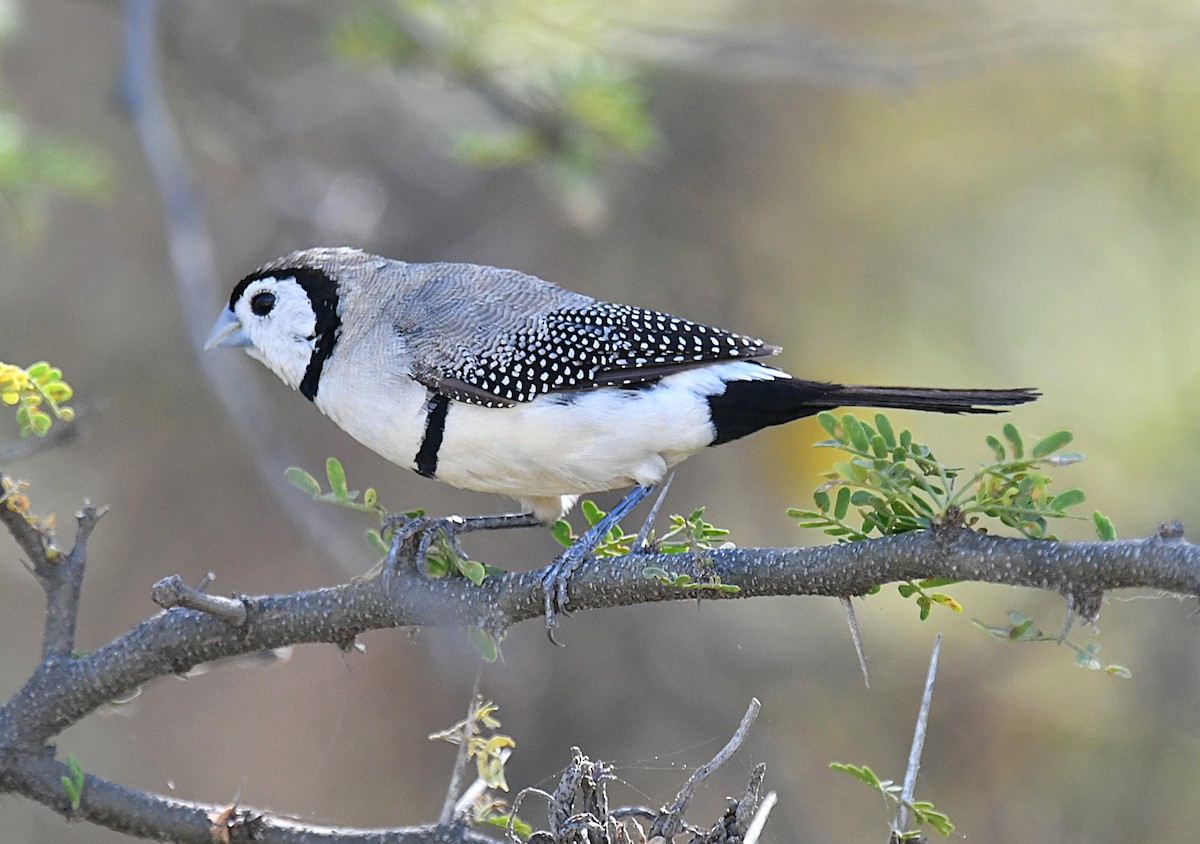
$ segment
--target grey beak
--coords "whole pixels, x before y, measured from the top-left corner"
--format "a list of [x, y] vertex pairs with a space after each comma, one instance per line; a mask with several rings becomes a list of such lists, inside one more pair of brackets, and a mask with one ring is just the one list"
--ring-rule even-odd
[[204, 351], [219, 347], [243, 347], [252, 345], [252, 342], [244, 330], [239, 318], [230, 310], [226, 308], [220, 314], [203, 346]]

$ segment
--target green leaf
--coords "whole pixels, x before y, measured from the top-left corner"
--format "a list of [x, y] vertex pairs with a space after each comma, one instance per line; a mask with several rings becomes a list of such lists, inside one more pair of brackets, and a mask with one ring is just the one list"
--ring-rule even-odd
[[490, 663], [495, 663], [499, 655], [499, 642], [486, 631], [481, 628], [471, 628], [469, 632], [472, 643], [484, 661]]
[[472, 560], [459, 560], [457, 566], [460, 573], [473, 582], [476, 586], [480, 585], [486, 576], [486, 570], [482, 563]]
[[1005, 423], [1002, 429], [1002, 433], [1011, 445], [1013, 456], [1019, 460], [1024, 457], [1024, 448], [1022, 440], [1016, 427], [1011, 423]]
[[932, 603], [929, 597], [922, 595], [918, 595], [916, 602], [919, 608], [919, 617], [921, 621], [927, 620], [930, 614]]
[[928, 578], [918, 581], [918, 585], [923, 589], [928, 589], [939, 588], [944, 586], [953, 585], [962, 582], [958, 579], [952, 578]]
[[993, 435], [988, 435], [986, 439], [986, 443], [993, 451], [997, 462], [1004, 462], [1007, 456], [1003, 445], [998, 438]]
[[929, 595], [930, 599], [934, 602], [944, 606], [956, 613], [962, 613], [962, 606], [954, 599], [950, 596], [943, 593], [934, 592]]
[[832, 467], [839, 477], [860, 484], [866, 481], [869, 473], [867, 468], [857, 463], [844, 461], [840, 461], [835, 463]]
[[893, 428], [887, 416], [882, 413], [877, 413], [874, 418], [879, 433], [888, 448], [892, 449], [897, 446], [897, 442]]
[[318, 481], [310, 474], [302, 468], [293, 466], [285, 469], [285, 480], [290, 484], [311, 497], [317, 497], [321, 492], [321, 487]]
[[327, 477], [330, 485], [330, 489], [335, 498], [340, 501], [345, 501], [348, 497], [348, 489], [344, 469], [340, 461], [333, 457], [329, 457], [326, 462]]
[[1098, 510], [1093, 512], [1093, 519], [1099, 539], [1103, 541], [1111, 541], [1117, 539], [1117, 533], [1113, 522]]
[[829, 768], [849, 774], [864, 783], [873, 788], [882, 790], [882, 785], [880, 780], [870, 767], [865, 765], [861, 766], [856, 766], [852, 764], [835, 762], [830, 762]]
[[851, 414], [845, 414], [842, 419], [842, 425], [849, 441], [856, 450], [864, 452], [868, 450], [869, 446], [869, 440], [861, 422], [856, 417]]
[[1072, 440], [1073, 436], [1070, 431], [1064, 430], [1060, 430], [1045, 437], [1033, 446], [1031, 452], [1031, 456], [1036, 459], [1044, 458], [1069, 444]]
[[605, 514], [591, 499], [585, 499], [580, 502], [580, 510], [589, 526], [593, 526], [599, 522]]
[[840, 520], [844, 518], [848, 510], [851, 494], [851, 490], [847, 487], [841, 487], [838, 492], [834, 508], [834, 518]]
[[81, 799], [85, 776], [81, 764], [74, 756], [69, 755], [66, 760], [70, 775], [61, 775], [60, 783], [71, 805], [73, 811], [78, 811], [81, 804]]
[[1064, 491], [1055, 496], [1049, 503], [1049, 509], [1057, 511], [1061, 511], [1073, 506], [1080, 504], [1087, 498], [1083, 490], [1077, 488], [1073, 488]]
[[828, 411], [823, 411], [816, 416], [817, 420], [821, 427], [832, 437], [836, 439], [839, 437], [839, 431], [837, 417], [832, 413]]
[[572, 543], [572, 533], [570, 524], [565, 520], [560, 518], [551, 526], [550, 531], [554, 539], [565, 548], [569, 548]]
[[390, 552], [390, 548], [383, 540], [378, 530], [368, 528], [365, 532], [365, 537], [367, 542], [370, 547], [382, 556], [386, 556]]
[[1020, 617], [1020, 620], [1015, 623], [1008, 633], [1008, 639], [1011, 641], [1018, 641], [1026, 637], [1033, 623], [1033, 618], [1029, 617]]
[[[512, 819], [512, 825], [513, 833], [519, 837], [523, 841], [529, 838], [534, 831], [531, 825], [518, 817]], [[510, 815], [506, 814], [501, 814], [485, 818], [480, 823], [502, 829], [507, 831]]]

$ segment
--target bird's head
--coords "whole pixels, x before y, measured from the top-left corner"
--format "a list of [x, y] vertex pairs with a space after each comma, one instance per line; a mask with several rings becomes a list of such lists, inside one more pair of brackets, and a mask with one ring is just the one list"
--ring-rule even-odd
[[284, 382], [308, 395], [305, 384], [311, 380], [311, 390], [315, 395], [317, 370], [313, 366], [332, 350], [341, 328], [340, 286], [332, 259], [340, 257], [353, 258], [360, 254], [349, 250], [310, 250], [293, 254], [265, 266], [242, 279], [233, 290], [228, 305], [220, 314], [204, 346], [205, 350], [221, 346], [242, 348], [277, 374]]

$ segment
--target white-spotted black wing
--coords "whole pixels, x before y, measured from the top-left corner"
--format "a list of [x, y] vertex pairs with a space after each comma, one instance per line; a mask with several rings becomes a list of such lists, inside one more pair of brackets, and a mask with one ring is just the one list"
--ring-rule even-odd
[[463, 357], [455, 371], [416, 373], [419, 380], [438, 393], [455, 400], [492, 407], [512, 406], [554, 392], [642, 384], [682, 370], [724, 360], [761, 357], [776, 354], [780, 349], [756, 339], [654, 311], [628, 306], [594, 301], [584, 306], [547, 312], [532, 324], [497, 336], [483, 349]]

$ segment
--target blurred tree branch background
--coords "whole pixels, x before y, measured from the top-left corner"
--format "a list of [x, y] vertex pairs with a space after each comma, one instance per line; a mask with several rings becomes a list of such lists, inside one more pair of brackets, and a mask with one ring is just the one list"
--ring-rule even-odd
[[[1127, 536], [1150, 534], [1162, 519], [1199, 523], [1190, 491], [1197, 464], [1197, 213], [1200, 15], [1190, 3], [873, 2], [361, 5], [221, 2], [163, 5], [158, 37], [165, 94], [220, 277], [209, 312], [234, 280], [264, 260], [305, 245], [349, 243], [410, 260], [465, 260], [519, 267], [596, 296], [679, 312], [783, 344], [783, 366], [810, 377], [998, 386], [1036, 381], [1048, 397], [1019, 415], [1022, 430], [1070, 426], [1090, 459], [1070, 471]], [[199, 371], [172, 278], [165, 214], [136, 134], [115, 93], [122, 68], [121, 6], [48, 0], [16, 7], [1, 70], [18, 135], [86, 148], [88, 167], [42, 185], [82, 188], [85, 202], [37, 188], [37, 231], [14, 218], [0, 265], [0, 360], [54, 360], [82, 393], [105, 400], [78, 440], [15, 466], [61, 514], [76, 511], [81, 490], [113, 509], [96, 535], [79, 624], [81, 649], [105, 641], [146, 615], [148, 584], [173, 571], [193, 581], [216, 566], [218, 591], [269, 592], [336, 583], [348, 573], [278, 508], [282, 477], [264, 473]], [[862, 840], [878, 834], [867, 794], [861, 818], [819, 808], [845, 805], [848, 790], [826, 761], [903, 759], [911, 730], [909, 700], [932, 634], [905, 603], [881, 594], [857, 608], [872, 663], [873, 691], [864, 692], [836, 603], [816, 600], [620, 609], [568, 621], [566, 651], [550, 650], [538, 629], [516, 630], [482, 683], [523, 743], [509, 780], [552, 783], [571, 744], [609, 761], [630, 788], [656, 792], [714, 754], [749, 692], [763, 699], [763, 713], [742, 754], [769, 764], [773, 789], [811, 798], [774, 809], [774, 840]], [[1190, 841], [1200, 816], [1190, 792], [1198, 761], [1200, 677], [1193, 609], [1173, 602], [1117, 601], [1104, 612], [1104, 654], [1134, 670], [1130, 683], [1074, 669], [1068, 653], [1002, 646], [957, 619], [933, 618], [946, 636], [921, 785], [974, 841]], [[132, 704], [67, 731], [59, 743], [91, 772], [146, 788], [245, 801], [362, 825], [418, 822], [441, 800], [442, 783], [408, 776], [448, 757], [421, 737], [459, 716], [478, 662], [466, 638], [439, 631], [410, 638], [372, 633], [364, 655], [309, 648], [266, 671], [216, 666], [203, 677], [157, 682]], [[818, 429], [801, 423], [690, 461], [671, 490], [674, 511], [702, 504], [746, 546], [804, 542], [782, 511], [806, 498], [828, 456], [808, 448]], [[248, 362], [221, 375], [224, 395], [259, 398], [292, 463], [314, 466], [333, 453], [395, 501], [437, 513], [490, 511], [495, 500], [450, 490], [382, 465]], [[16, 841], [119, 841], [24, 804], [0, 806], [6, 833]], [[1061, 601], [979, 587], [955, 592], [970, 617], [992, 624], [1016, 608], [1055, 628]], [[9, 630], [40, 629], [40, 596], [9, 549], [0, 568], [0, 611]], [[547, 559], [555, 545], [543, 534], [472, 542], [474, 553], [498, 564]], [[4, 692], [21, 683], [38, 656], [37, 636], [11, 637], [0, 664]], [[921, 423], [925, 438], [973, 453], [986, 428], [955, 418]], [[701, 813], [744, 788], [747, 770], [730, 764], [695, 798]], [[371, 43], [362, 30], [371, 15], [412, 22], [412, 43]], [[602, 125], [567, 128], [572, 103], [615, 102]], [[493, 39], [460, 34], [487, 14], [501, 16]], [[359, 524], [347, 517], [340, 534], [357, 549]]]

